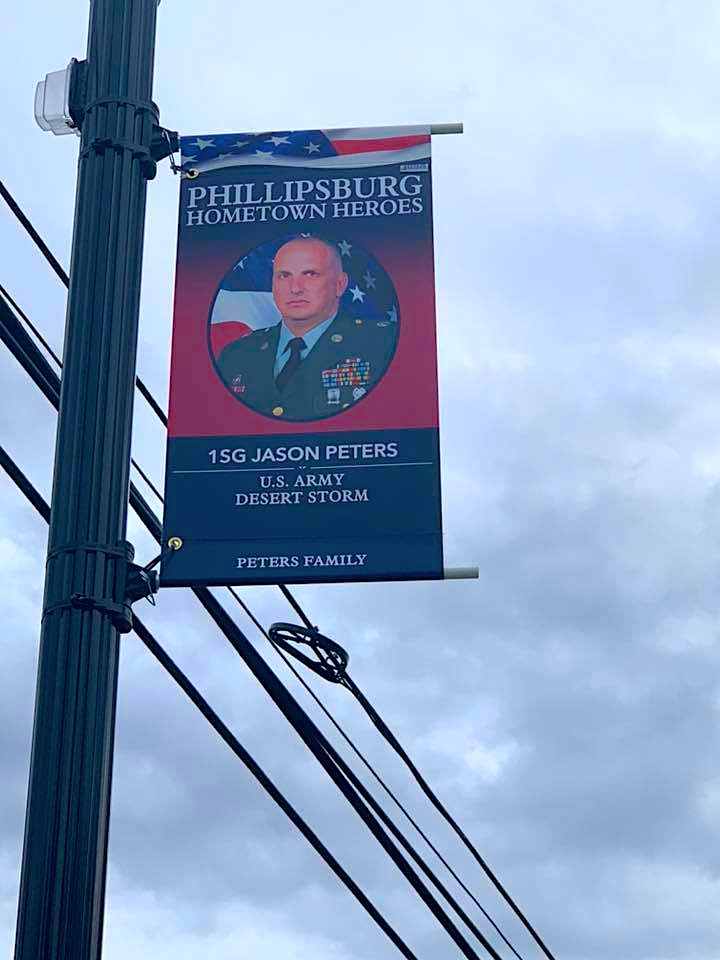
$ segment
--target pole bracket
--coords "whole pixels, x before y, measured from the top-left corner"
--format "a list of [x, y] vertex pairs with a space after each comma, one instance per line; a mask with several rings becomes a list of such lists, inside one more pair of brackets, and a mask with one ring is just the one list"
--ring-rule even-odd
[[60, 555], [81, 550], [89, 550], [117, 558], [116, 578], [119, 600], [114, 597], [98, 597], [77, 592], [72, 594], [69, 599], [48, 605], [43, 612], [43, 618], [59, 610], [72, 609], [95, 610], [108, 618], [119, 633], [129, 633], [133, 627], [132, 604], [138, 600], [146, 598], [152, 603], [159, 587], [159, 574], [155, 571], [133, 563], [134, 549], [128, 541], [122, 541], [115, 546], [80, 542], [64, 545], [51, 551], [48, 556], [49, 560], [57, 559]]
[[[92, 153], [101, 154], [108, 150], [129, 151], [135, 160], [139, 158], [145, 179], [150, 180], [154, 179], [158, 162], [179, 150], [179, 136], [177, 132], [168, 130], [159, 124], [159, 109], [152, 100], [138, 100], [126, 97], [101, 97], [85, 102], [87, 94], [87, 68], [82, 64], [77, 64], [75, 69], [76, 77], [71, 89], [70, 112], [74, 126], [81, 130], [91, 116], [100, 109], [111, 110], [130, 109], [133, 113], [132, 122], [124, 121], [125, 135], [118, 130], [108, 130], [107, 135], [89, 137], [80, 152], [81, 159]], [[128, 135], [130, 131], [139, 131], [140, 136]], [[101, 116], [102, 126], [107, 129], [106, 122]], [[141, 123], [137, 124], [137, 118], [144, 118]]]

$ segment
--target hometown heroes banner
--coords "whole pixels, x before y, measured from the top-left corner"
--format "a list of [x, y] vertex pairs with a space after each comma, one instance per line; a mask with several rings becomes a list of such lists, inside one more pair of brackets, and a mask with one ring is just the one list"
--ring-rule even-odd
[[160, 580], [164, 586], [319, 582], [440, 578], [443, 574], [441, 528], [429, 128], [383, 128], [182, 137], [182, 165], [165, 492], [164, 542], [179, 537], [183, 547], [163, 556]]

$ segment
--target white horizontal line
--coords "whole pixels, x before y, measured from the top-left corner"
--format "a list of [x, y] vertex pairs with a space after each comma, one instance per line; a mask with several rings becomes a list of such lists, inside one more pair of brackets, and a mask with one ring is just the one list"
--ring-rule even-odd
[[215, 474], [228, 472], [232, 473], [237, 472], [259, 472], [284, 471], [298, 469], [295, 467], [276, 468], [268, 467], [261, 468], [224, 468], [215, 469], [213, 468], [172, 470], [171, 473], [175, 474], [200, 473], [208, 473]]
[[[289, 471], [300, 469], [300, 465], [296, 466], [280, 468], [276, 467], [246, 468], [224, 468], [180, 469], [170, 470], [171, 474], [201, 474], [206, 473], [213, 474], [243, 472], [256, 472]], [[416, 461], [414, 462], [371, 464], [329, 464], [322, 466], [313, 466], [308, 469], [317, 470], [354, 469], [380, 467], [397, 467], [427, 465], [434, 465], [434, 461]]]
[[381, 467], [397, 467], [423, 465], [432, 465], [433, 461], [418, 461], [416, 462], [388, 463], [374, 464], [330, 464], [326, 466], [315, 466], [308, 468], [314, 470], [337, 469], [351, 469]]

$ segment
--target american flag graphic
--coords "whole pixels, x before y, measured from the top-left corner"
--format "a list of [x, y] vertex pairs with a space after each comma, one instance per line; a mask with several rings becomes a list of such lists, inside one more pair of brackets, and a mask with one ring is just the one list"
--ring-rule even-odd
[[430, 155], [430, 126], [404, 126], [372, 128], [265, 132], [182, 137], [180, 141], [183, 171], [197, 170], [201, 172], [228, 166], [257, 165], [314, 167], [318, 168], [355, 167], [427, 160]]
[[[217, 169], [239, 166], [297, 167], [331, 170], [395, 164], [409, 164], [427, 171], [431, 137], [430, 126], [355, 128], [191, 136], [181, 137], [182, 170], [192, 176]], [[250, 332], [276, 324], [281, 319], [271, 295], [272, 263], [279, 246], [299, 236], [315, 235], [288, 232], [286, 236], [253, 249], [240, 259], [224, 279], [215, 299], [210, 315], [210, 335], [213, 352], [216, 356], [226, 344]], [[340, 305], [358, 319], [389, 325], [398, 322], [398, 302], [392, 282], [378, 261], [350, 238], [342, 235], [328, 236], [323, 229], [316, 235], [337, 245], [349, 283]]]
[[[273, 259], [280, 246], [297, 237], [314, 235], [296, 233], [274, 240], [256, 248], [240, 259], [224, 279], [216, 297], [210, 316], [210, 334], [213, 353], [217, 356], [227, 344], [257, 329], [268, 327], [279, 322], [281, 318], [271, 294]], [[348, 310], [355, 318], [387, 325], [398, 323], [399, 318], [396, 294], [391, 280], [377, 260], [355, 243], [342, 238], [335, 241], [323, 234], [322, 239], [336, 243], [349, 283], [340, 303], [340, 310]]]

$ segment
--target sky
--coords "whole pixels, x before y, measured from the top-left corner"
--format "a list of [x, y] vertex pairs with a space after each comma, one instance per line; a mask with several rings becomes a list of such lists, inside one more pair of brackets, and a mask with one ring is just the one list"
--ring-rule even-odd
[[[478, 564], [478, 581], [297, 587], [295, 592], [313, 622], [350, 651], [352, 673], [560, 960], [716, 960], [720, 954], [720, 698], [717, 583], [720, 572], [720, 349], [718, 315], [720, 13], [713, 2], [460, 0], [258, 5], [164, 0], [159, 8], [154, 96], [166, 126], [186, 134], [462, 121], [466, 132], [433, 140], [433, 164], [445, 551], [449, 564]], [[385, 960], [396, 951], [132, 635], [122, 638], [104, 947], [105, 960], [152, 956], [157, 960], [231, 960], [248, 955], [277, 960]], [[188, 594], [170, 589], [141, 611], [144, 621], [422, 959], [443, 960], [459, 954]], [[78, 140], [44, 134], [33, 121], [34, 83], [85, 52], [88, 5], [30, 0], [7, 11], [0, 45], [5, 93], [0, 175], [63, 264], [69, 263]], [[0, 953], [13, 949], [47, 528], [6, 478], [0, 477], [0, 590], [4, 618], [0, 672]], [[165, 406], [167, 399], [178, 183], [165, 162], [149, 188], [137, 370]], [[310, 679], [315, 690], [439, 845], [526, 960], [541, 955], [345, 690]], [[1, 353], [0, 441], [46, 496], [51, 487], [55, 413], [6, 352]], [[1, 209], [2, 282], [58, 348], [62, 342], [65, 290], [6, 209]], [[163, 429], [137, 398], [132, 452], [160, 484], [164, 457]], [[241, 594], [263, 624], [293, 617], [277, 588], [253, 586]], [[237, 621], [324, 730], [328, 724], [237, 607]], [[132, 514], [128, 533], [144, 561], [155, 549]]]

